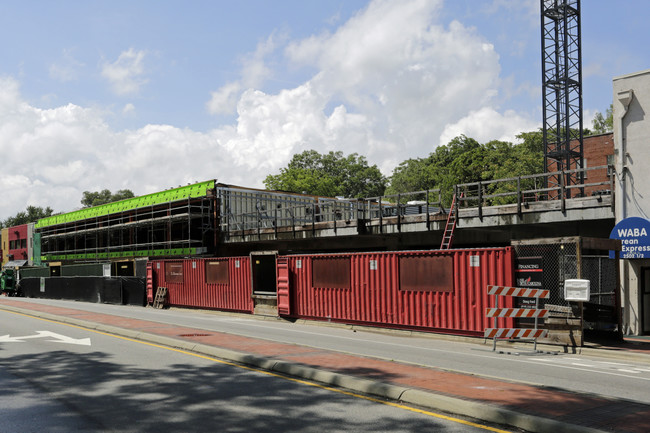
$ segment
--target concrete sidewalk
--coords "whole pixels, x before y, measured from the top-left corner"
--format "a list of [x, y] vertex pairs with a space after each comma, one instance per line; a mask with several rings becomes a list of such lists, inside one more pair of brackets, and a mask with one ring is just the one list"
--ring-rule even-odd
[[[644, 433], [650, 431], [650, 405], [640, 403], [515, 383], [360, 356], [292, 344], [287, 344], [194, 328], [189, 328], [47, 305], [14, 300], [2, 297], [0, 301], [0, 308], [132, 338], [191, 351], [288, 375], [321, 382], [388, 399], [537, 432], [583, 432], [606, 431]], [[584, 349], [601, 353], [621, 353], [638, 356], [647, 356], [650, 364], [650, 342], [640, 339], [619, 345]]]

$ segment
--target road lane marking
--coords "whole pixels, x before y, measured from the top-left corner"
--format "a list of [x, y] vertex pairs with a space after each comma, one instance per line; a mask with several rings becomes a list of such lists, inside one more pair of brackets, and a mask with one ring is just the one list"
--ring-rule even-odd
[[47, 342], [55, 342], [67, 344], [83, 345], [90, 346], [91, 344], [90, 338], [77, 339], [59, 334], [49, 331], [36, 331], [38, 332], [34, 335], [18, 337], [12, 337], [8, 334], [6, 335], [0, 336], [0, 343], [7, 342], [23, 342], [27, 339], [52, 338], [55, 340], [47, 340]]
[[[497, 359], [504, 362], [512, 362], [525, 364], [542, 365], [548, 367], [556, 367], [568, 370], [576, 370], [580, 372], [594, 373], [635, 380], [650, 381], [650, 377], [640, 377], [608, 370], [598, 369], [588, 370], [583, 367], [578, 367], [565, 364], [561, 362], [572, 360], [580, 361], [584, 359], [573, 356], [567, 356], [547, 358], [529, 359], [524, 359], [520, 357], [510, 358], [499, 355], [492, 354], [486, 355], [470, 352], [458, 353], [464, 356], [469, 356], [477, 358]], [[340, 336], [333, 337], [329, 335], [309, 331], [291, 330], [287, 330], [291, 332], [307, 334], [365, 342], [374, 343], [382, 345], [408, 348], [434, 352], [448, 353], [448, 350], [444, 349], [426, 348], [403, 344], [377, 341]], [[463, 374], [478, 375], [474, 372], [442, 367], [432, 366], [428, 367], [437, 368], [446, 371]], [[420, 366], [421, 364], [400, 359], [396, 357], [388, 358], [383, 358], [380, 356], [374, 356], [380, 359], [384, 359], [412, 365], [416, 365]], [[513, 381], [513, 379], [504, 377], [486, 374], [479, 374], [478, 376], [492, 379]], [[536, 386], [544, 386], [544, 384], [520, 379], [513, 382]], [[343, 353], [347, 352], [316, 345], [304, 345], [322, 349], [333, 350]], [[225, 331], [213, 331], [211, 332], [218, 332], [233, 335], [248, 336], [244, 334]], [[37, 317], [9, 310], [2, 310], [13, 313], [36, 318]], [[262, 337], [263, 340], [287, 343], [282, 340], [271, 339]], [[160, 323], [177, 326], [177, 324], [160, 320]], [[64, 323], [45, 319], [38, 318], [41, 320], [49, 321], [53, 323]], [[205, 317], [206, 320], [212, 321], [212, 317]], [[252, 325], [259, 328], [261, 325]], [[87, 328], [77, 327], [81, 329], [89, 329]], [[76, 325], [66, 324], [73, 327]], [[251, 319], [241, 319], [248, 321]], [[125, 317], [131, 318], [128, 316], [118, 316]]]
[[88, 330], [103, 335], [149, 346], [171, 351], [238, 368], [262, 374], [321, 389], [393, 407], [465, 425], [497, 433], [512, 433], [507, 430], [500, 429], [433, 412], [412, 407], [403, 404], [391, 402], [345, 390], [340, 388], [336, 388], [302, 379], [292, 377], [254, 367], [244, 365], [197, 353], [171, 347], [129, 338], [94, 330]]
[[408, 406], [403, 404], [386, 401], [373, 397], [356, 393], [354, 392], [288, 376], [273, 372], [209, 356], [172, 347], [135, 339], [92, 329], [76, 325], [38, 317], [27, 314], [6, 310], [2, 310], [7, 312], [39, 320], [79, 329], [89, 332], [161, 349], [167, 350], [194, 357], [254, 372], [321, 389], [380, 404], [385, 405], [428, 416], [480, 429], [497, 433], [511, 433], [511, 431], [501, 429], [480, 424], [462, 419]]
[[[605, 370], [601, 369], [595, 369], [589, 372], [598, 374], [605, 375], [620, 377], [624, 378], [637, 380], [650, 381], [650, 377], [635, 377], [628, 375]], [[570, 370], [577, 370], [585, 373], [585, 369], [573, 366], [558, 364], [557, 365], [553, 365], [553, 367], [559, 367]], [[530, 361], [520, 360], [520, 362], [540, 365], [544, 365], [549, 367], [552, 365], [546, 364], [542, 364], [536, 361]]]

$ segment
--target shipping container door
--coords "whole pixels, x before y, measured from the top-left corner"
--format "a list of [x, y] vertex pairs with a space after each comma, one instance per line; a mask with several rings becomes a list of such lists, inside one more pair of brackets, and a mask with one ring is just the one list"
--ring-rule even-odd
[[147, 304], [153, 304], [154, 299], [153, 294], [153, 284], [154, 286], [153, 277], [153, 262], [147, 262], [146, 267], [146, 288]]
[[252, 290], [254, 295], [261, 295], [276, 296], [277, 292], [276, 281], [277, 277], [276, 272], [276, 262], [277, 252], [251, 252], [251, 259], [252, 283]]
[[277, 297], [278, 313], [281, 315], [287, 315], [291, 314], [290, 286], [289, 285], [289, 275], [288, 258], [277, 258]]

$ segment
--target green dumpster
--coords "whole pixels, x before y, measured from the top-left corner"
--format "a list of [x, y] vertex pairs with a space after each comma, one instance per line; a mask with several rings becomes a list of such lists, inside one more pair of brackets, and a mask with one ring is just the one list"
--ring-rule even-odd
[[0, 290], [8, 296], [15, 296], [17, 295], [15, 275], [14, 274], [14, 270], [10, 269], [4, 269], [0, 274]]

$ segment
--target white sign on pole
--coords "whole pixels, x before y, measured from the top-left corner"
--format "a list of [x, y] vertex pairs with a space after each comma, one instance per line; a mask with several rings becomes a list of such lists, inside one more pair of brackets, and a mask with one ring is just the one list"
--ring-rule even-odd
[[564, 296], [565, 300], [570, 301], [590, 301], [590, 281], [583, 279], [567, 279], [564, 283]]

